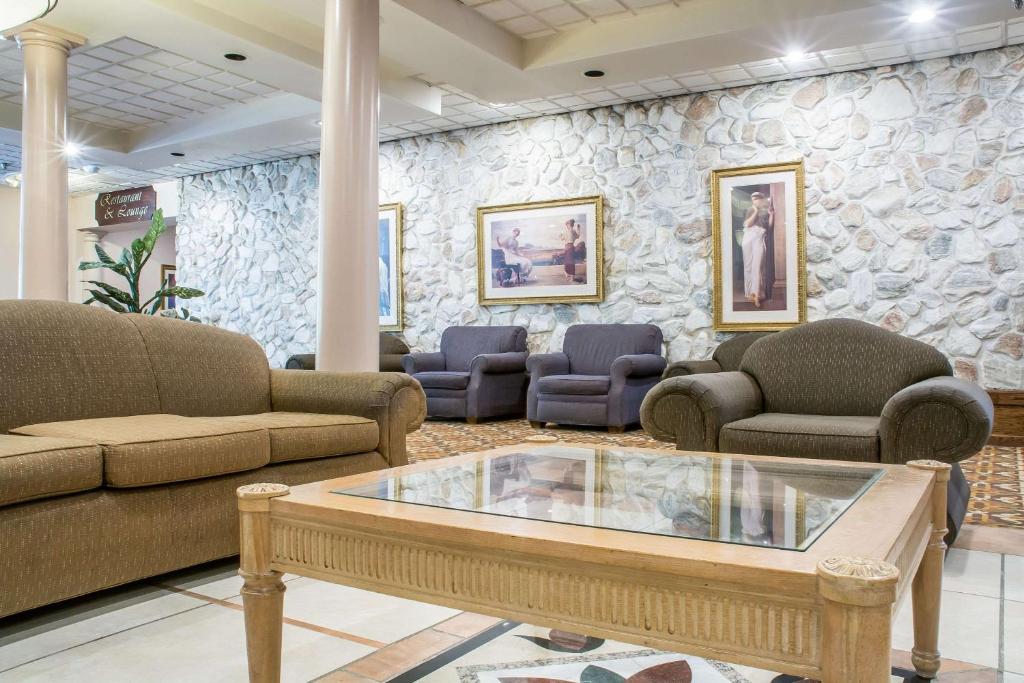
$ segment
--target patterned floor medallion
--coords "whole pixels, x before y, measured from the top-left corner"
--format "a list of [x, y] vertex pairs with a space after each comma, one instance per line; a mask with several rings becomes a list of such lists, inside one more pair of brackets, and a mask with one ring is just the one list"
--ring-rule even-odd
[[[588, 442], [622, 446], [665, 448], [666, 444], [651, 438], [640, 429], [621, 434], [609, 434], [605, 429], [585, 428], [551, 427], [541, 430], [532, 429], [526, 420], [517, 419], [488, 422], [471, 426], [463, 422], [428, 420], [421, 429], [406, 438], [411, 459], [418, 461], [441, 458], [455, 454], [522, 442], [528, 437], [539, 434], [553, 435], [564, 441]], [[972, 484], [972, 495], [966, 522], [985, 525], [1024, 528], [1024, 447], [987, 447], [962, 464], [965, 475]]]

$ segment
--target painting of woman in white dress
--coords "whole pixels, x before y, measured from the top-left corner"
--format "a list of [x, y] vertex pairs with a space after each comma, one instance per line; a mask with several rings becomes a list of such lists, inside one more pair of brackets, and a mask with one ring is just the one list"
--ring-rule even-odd
[[805, 286], [803, 170], [802, 163], [713, 171], [713, 225], [715, 280], [714, 312], [716, 330], [761, 330], [780, 329], [800, 323], [805, 319]]
[[601, 273], [603, 213], [601, 196], [584, 198], [478, 208], [478, 279], [480, 300], [483, 305], [515, 303], [600, 301], [603, 297], [603, 277]]

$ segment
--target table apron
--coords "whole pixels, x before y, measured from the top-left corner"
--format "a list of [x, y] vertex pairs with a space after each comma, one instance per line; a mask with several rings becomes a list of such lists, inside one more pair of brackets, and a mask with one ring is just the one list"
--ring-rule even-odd
[[624, 571], [611, 567], [458, 544], [457, 538], [447, 545], [379, 535], [369, 531], [323, 524], [271, 514], [271, 568], [275, 570], [508, 619], [793, 674], [817, 678], [821, 671], [822, 603], [815, 590], [799, 596], [774, 593], [769, 586], [744, 586], [652, 572]]

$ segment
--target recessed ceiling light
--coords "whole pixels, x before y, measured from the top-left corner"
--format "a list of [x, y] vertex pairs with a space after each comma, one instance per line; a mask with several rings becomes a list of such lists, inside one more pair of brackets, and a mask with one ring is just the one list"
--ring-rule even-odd
[[322, 127], [323, 123], [323, 121], [321, 120], [317, 120], [315, 123], [315, 125]]
[[488, 102], [489, 106], [498, 108], [511, 106], [510, 105], [510, 103], [500, 102]]
[[807, 59], [808, 55], [805, 51], [798, 49], [791, 49], [785, 56], [785, 60], [791, 62], [802, 61]]
[[65, 142], [64, 150], [66, 155], [70, 157], [78, 156], [82, 152], [82, 148], [79, 144], [72, 141]]
[[924, 23], [932, 20], [935, 18], [936, 14], [934, 10], [928, 7], [921, 7], [912, 12], [908, 17], [908, 21], [912, 23]]
[[174, 157], [184, 157], [185, 155], [184, 153], [180, 152], [171, 152], [170, 155]]
[[605, 76], [605, 71], [598, 69], [593, 69], [591, 70], [587, 70], [583, 72], [583, 75], [588, 78], [600, 78]]
[[248, 58], [244, 55], [239, 53], [230, 52], [224, 54], [224, 58], [232, 61], [241, 62], [246, 60]]

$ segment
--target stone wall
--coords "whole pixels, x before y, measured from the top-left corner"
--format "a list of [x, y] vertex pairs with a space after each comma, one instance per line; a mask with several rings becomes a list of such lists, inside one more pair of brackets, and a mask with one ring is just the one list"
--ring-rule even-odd
[[[405, 204], [405, 255], [406, 339], [415, 348], [435, 350], [442, 330], [452, 324], [520, 324], [529, 328], [532, 350], [558, 349], [566, 327], [576, 322], [656, 322], [664, 330], [670, 358], [705, 357], [722, 338], [711, 330], [710, 169], [804, 159], [807, 173], [808, 318], [854, 316], [935, 345], [951, 356], [958, 374], [992, 386], [1024, 387], [1024, 238], [1024, 79], [1024, 49], [1011, 47], [962, 56], [590, 110], [400, 140], [380, 147], [381, 201]], [[249, 333], [265, 345], [274, 365], [281, 365], [290, 353], [311, 350], [315, 313], [316, 159], [300, 158], [185, 179], [178, 231], [180, 277], [210, 293], [197, 310], [212, 322]], [[477, 206], [588, 195], [605, 195], [606, 302], [590, 305], [477, 306], [474, 210]]]

